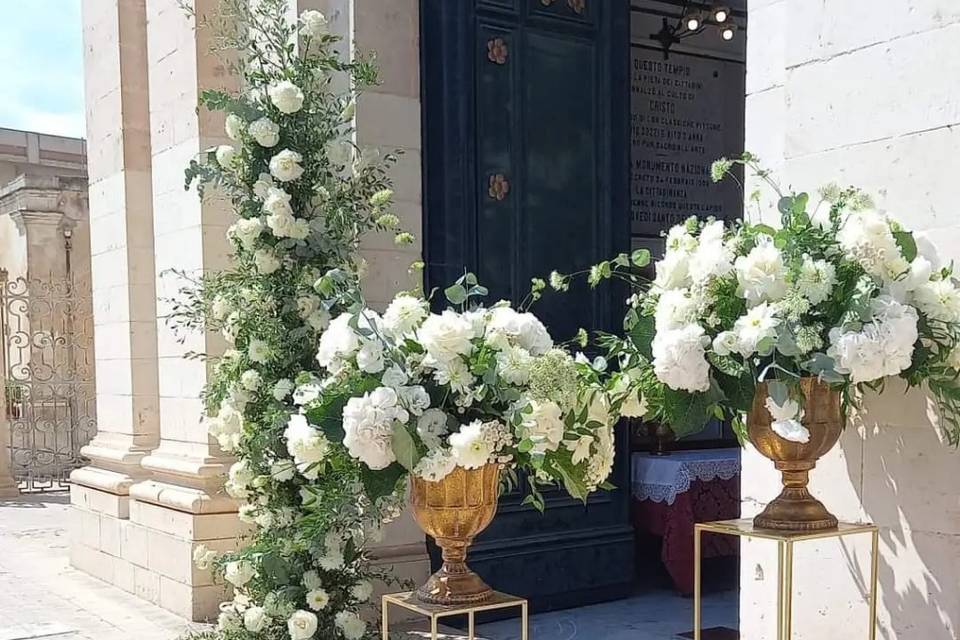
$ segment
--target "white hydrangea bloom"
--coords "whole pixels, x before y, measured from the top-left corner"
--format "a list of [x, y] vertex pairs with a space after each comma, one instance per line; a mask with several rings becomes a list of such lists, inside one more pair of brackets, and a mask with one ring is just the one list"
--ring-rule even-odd
[[542, 355], [553, 347], [553, 341], [542, 322], [532, 314], [527, 312], [520, 313], [508, 306], [499, 306], [490, 310], [487, 320], [486, 333], [487, 338], [493, 345], [498, 345], [504, 342], [520, 346], [534, 356]]
[[338, 316], [331, 321], [327, 329], [320, 337], [316, 359], [320, 365], [334, 374], [341, 371], [346, 361], [353, 356], [360, 347], [360, 337], [349, 324], [353, 315], [345, 313]]
[[838, 373], [849, 374], [853, 383], [870, 382], [888, 376], [896, 375], [910, 367], [918, 334], [917, 322], [919, 316], [914, 308], [897, 302], [888, 296], [881, 296], [872, 303], [873, 320], [862, 327], [860, 331], [842, 332], [838, 327], [830, 331], [831, 345], [826, 354], [834, 359]]
[[426, 446], [431, 450], [439, 448], [441, 444], [441, 438], [447, 434], [448, 430], [447, 426], [448, 418], [447, 414], [443, 410], [436, 408], [426, 409], [418, 419], [417, 424], [417, 433]]
[[396, 460], [392, 447], [393, 422], [407, 423], [410, 414], [399, 404], [399, 396], [394, 389], [387, 387], [380, 387], [360, 397], [350, 398], [343, 409], [344, 444], [353, 457], [360, 460], [373, 470], [384, 469]]
[[692, 324], [682, 328], [657, 333], [652, 344], [654, 372], [658, 379], [672, 389], [699, 392], [708, 390], [710, 386], [709, 374], [710, 366], [705, 356], [704, 344], [705, 332], [699, 325]]
[[266, 613], [264, 608], [259, 606], [251, 606], [243, 613], [243, 623], [246, 630], [252, 633], [257, 633], [261, 631], [266, 627], [270, 620]]
[[288, 80], [283, 80], [272, 85], [268, 89], [268, 95], [273, 105], [281, 112], [287, 114], [291, 114], [300, 110], [304, 101], [304, 95], [302, 90], [298, 86]]
[[658, 297], [655, 313], [655, 324], [657, 332], [681, 328], [695, 321], [698, 315], [698, 301], [691, 297], [686, 289], [667, 289]]

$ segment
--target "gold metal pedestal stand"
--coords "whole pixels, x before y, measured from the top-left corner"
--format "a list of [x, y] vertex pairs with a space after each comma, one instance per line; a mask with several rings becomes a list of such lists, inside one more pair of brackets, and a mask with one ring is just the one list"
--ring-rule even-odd
[[468, 629], [467, 640], [475, 640], [475, 614], [479, 612], [516, 607], [521, 608], [521, 640], [528, 640], [528, 603], [525, 599], [497, 592], [485, 603], [473, 605], [437, 605], [425, 603], [418, 600], [414, 591], [384, 595], [382, 599], [382, 640], [390, 640], [389, 629], [389, 606], [394, 605], [422, 615], [430, 619], [430, 640], [438, 640], [438, 625], [441, 618], [463, 615], [467, 615]]
[[772, 540], [778, 542], [778, 577], [777, 640], [790, 640], [792, 633], [792, 609], [794, 544], [799, 542], [869, 533], [872, 539], [869, 611], [869, 640], [876, 640], [876, 628], [879, 529], [876, 525], [840, 523], [836, 529], [810, 532], [794, 532], [755, 528], [750, 519], [741, 519], [695, 524], [694, 640], [701, 640], [701, 534], [705, 532], [749, 538]]

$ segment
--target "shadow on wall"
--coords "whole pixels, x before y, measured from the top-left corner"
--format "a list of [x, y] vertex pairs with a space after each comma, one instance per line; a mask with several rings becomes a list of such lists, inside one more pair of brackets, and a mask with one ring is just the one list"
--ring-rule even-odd
[[[923, 393], [913, 392], [903, 395], [895, 383], [881, 396], [872, 394], [864, 399], [863, 410], [849, 419], [847, 429], [857, 429], [862, 438], [842, 439], [849, 476], [863, 506], [863, 517], [881, 527], [879, 585], [879, 637], [891, 640], [957, 640], [960, 636], [960, 452], [941, 440], [936, 409]], [[870, 576], [866, 558], [844, 549], [853, 576]], [[868, 586], [861, 582], [857, 585], [866, 598]], [[862, 455], [855, 451], [855, 443], [862, 445]]]

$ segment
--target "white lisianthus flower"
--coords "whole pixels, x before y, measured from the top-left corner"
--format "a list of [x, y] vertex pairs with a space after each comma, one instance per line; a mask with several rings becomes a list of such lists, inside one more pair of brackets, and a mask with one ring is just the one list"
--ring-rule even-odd
[[277, 381], [272, 388], [271, 394], [277, 402], [282, 402], [286, 397], [290, 395], [295, 387], [294, 382], [285, 378]]
[[277, 271], [281, 265], [280, 261], [271, 250], [267, 249], [256, 250], [254, 257], [254, 262], [258, 272], [262, 275], [268, 275]]
[[448, 432], [447, 424], [448, 420], [448, 416], [443, 410], [436, 408], [432, 408], [424, 411], [417, 421], [417, 433], [428, 449], [438, 449], [441, 444], [441, 440]]
[[313, 38], [319, 38], [329, 33], [329, 22], [325, 15], [319, 11], [315, 10], [308, 10], [300, 13], [301, 31], [302, 33]]
[[357, 351], [356, 356], [357, 367], [362, 371], [368, 373], [378, 373], [383, 370], [384, 366], [383, 349], [383, 343], [377, 339], [363, 339], [359, 350]]
[[[736, 337], [737, 350], [743, 357], [748, 357], [766, 347], [772, 347], [777, 335], [777, 329], [781, 321], [776, 315], [776, 308], [764, 302], [748, 310], [746, 314], [735, 321], [733, 331]], [[766, 340], [770, 344], [764, 344]]]
[[830, 330], [831, 345], [826, 354], [835, 360], [835, 369], [840, 373], [850, 375], [852, 383], [869, 382], [888, 376], [897, 375], [911, 366], [915, 344], [918, 338], [918, 313], [913, 307], [899, 303], [889, 296], [880, 296], [871, 303], [873, 319], [858, 331], [842, 332], [840, 328]]
[[655, 287], [661, 290], [667, 290], [688, 287], [692, 281], [689, 274], [690, 262], [690, 255], [679, 251], [668, 251], [661, 260], [657, 261], [655, 265], [656, 276], [654, 282]]
[[723, 277], [730, 273], [733, 269], [734, 254], [724, 242], [724, 222], [719, 220], [705, 224], [701, 231], [698, 241], [698, 245], [691, 255], [689, 265], [689, 272], [692, 279], [695, 283], [702, 283], [713, 277]]
[[242, 373], [240, 381], [242, 386], [249, 391], [256, 391], [260, 386], [262, 379], [258, 371], [251, 369]]
[[429, 395], [424, 387], [419, 385], [395, 387], [402, 403], [413, 416], [421, 416], [430, 406], [431, 400]]
[[333, 374], [339, 373], [343, 369], [345, 362], [355, 354], [360, 347], [360, 337], [349, 325], [353, 314], [343, 313], [331, 321], [327, 329], [320, 337], [316, 358], [319, 364]]
[[249, 580], [253, 578], [256, 572], [253, 564], [245, 560], [237, 560], [229, 562], [224, 565], [224, 579], [231, 583], [234, 587], [242, 588]]
[[526, 436], [534, 443], [533, 451], [540, 453], [557, 450], [563, 439], [565, 426], [561, 408], [551, 400], [532, 400], [530, 404], [530, 413], [524, 415], [523, 424]]
[[251, 123], [248, 128], [248, 132], [253, 139], [261, 146], [267, 148], [272, 148], [278, 144], [280, 128], [278, 124], [266, 117], [262, 117]]
[[960, 322], [960, 290], [949, 280], [936, 280], [926, 282], [918, 287], [913, 293], [917, 307], [929, 318], [950, 323]]
[[216, 148], [215, 153], [216, 160], [220, 167], [226, 169], [230, 167], [236, 157], [236, 149], [230, 145], [221, 145]]
[[304, 95], [302, 90], [295, 84], [287, 80], [283, 80], [268, 87], [268, 95], [273, 105], [281, 112], [287, 114], [291, 114], [300, 110], [304, 101]]
[[261, 200], [265, 200], [269, 194], [270, 189], [275, 188], [276, 185], [268, 173], [260, 173], [257, 180], [254, 184], [252, 188], [255, 196]]
[[230, 235], [246, 250], [251, 252], [254, 248], [257, 240], [261, 234], [263, 229], [263, 224], [259, 218], [245, 218], [237, 221], [230, 228]]
[[340, 611], [335, 616], [335, 624], [340, 630], [346, 640], [360, 640], [366, 632], [366, 624], [356, 613], [348, 611]]
[[413, 334], [420, 324], [430, 314], [424, 300], [410, 295], [401, 294], [395, 297], [386, 309], [383, 315], [383, 329], [386, 334], [396, 339], [400, 339]]
[[304, 610], [296, 610], [290, 617], [287, 622], [287, 627], [291, 640], [307, 640], [313, 637], [318, 627], [318, 621], [317, 617], [314, 613]]
[[419, 460], [414, 470], [414, 474], [419, 477], [431, 482], [439, 482], [455, 470], [457, 464], [457, 460], [449, 450], [437, 448], [431, 450]]
[[882, 278], [887, 271], [886, 265], [891, 262], [903, 259], [887, 217], [875, 211], [858, 211], [850, 215], [844, 222], [837, 235], [837, 239], [844, 251], [870, 274]]
[[789, 289], [786, 280], [786, 272], [781, 252], [772, 244], [763, 244], [753, 248], [748, 255], [737, 258], [735, 263], [738, 285], [738, 294], [747, 300], [749, 306], [754, 306], [763, 302], [772, 302], [782, 299]]
[[343, 426], [345, 433], [343, 443], [353, 457], [363, 462], [372, 470], [384, 469], [396, 460], [392, 447], [393, 422], [407, 423], [410, 414], [399, 404], [399, 396], [394, 389], [387, 387], [380, 387], [362, 396], [350, 398], [343, 409]]
[[367, 580], [361, 580], [351, 587], [350, 593], [353, 598], [359, 602], [365, 602], [369, 600], [373, 593], [373, 584]]
[[658, 379], [672, 389], [694, 392], [707, 391], [710, 387], [709, 371], [711, 367], [705, 357], [704, 340], [710, 340], [705, 337], [703, 328], [694, 323], [685, 327], [657, 333], [652, 344], [654, 372]]
[[243, 128], [244, 122], [242, 118], [235, 114], [228, 114], [225, 120], [225, 133], [231, 140], [235, 141], [239, 140]]
[[323, 589], [319, 588], [315, 588], [306, 594], [306, 602], [309, 608], [315, 611], [320, 611], [328, 606], [330, 598], [327, 592]]
[[929, 282], [933, 272], [933, 264], [925, 256], [918, 256], [910, 265], [906, 273], [897, 279], [884, 281], [884, 291], [900, 303], [908, 302], [908, 295]]
[[318, 463], [324, 460], [330, 451], [330, 443], [322, 432], [310, 425], [304, 415], [298, 414], [292, 414], [289, 419], [284, 435], [287, 445], [287, 451], [293, 458], [300, 472], [309, 479], [315, 479], [319, 472]]
[[262, 364], [268, 362], [273, 355], [269, 346], [265, 341], [257, 339], [253, 339], [249, 342], [247, 351], [248, 357], [252, 362]]
[[295, 151], [288, 149], [284, 149], [272, 157], [269, 163], [270, 172], [273, 177], [282, 182], [288, 182], [297, 180], [303, 174], [304, 170], [300, 163], [302, 160], [302, 155]]
[[803, 417], [803, 411], [799, 404], [796, 400], [788, 398], [782, 405], [778, 405], [772, 397], [767, 397], [764, 404], [772, 418], [771, 429], [780, 437], [791, 442], [806, 443], [810, 441], [810, 431], [799, 422]]
[[270, 620], [266, 613], [264, 608], [259, 606], [251, 606], [243, 613], [243, 623], [246, 630], [252, 633], [257, 633], [261, 631], [266, 627]]
[[671, 252], [678, 252], [688, 254], [693, 253], [698, 247], [698, 241], [690, 232], [685, 223], [674, 225], [667, 233], [665, 244], [665, 250]]
[[836, 271], [834, 265], [824, 260], [814, 260], [809, 255], [805, 255], [796, 280], [796, 286], [800, 294], [809, 300], [812, 305], [816, 305], [828, 299], [833, 287], [836, 283]]
[[698, 302], [688, 294], [687, 289], [671, 289], [663, 291], [658, 300], [655, 312], [655, 324], [657, 332], [681, 328], [695, 321], [698, 315]]
[[720, 356], [728, 356], [734, 353], [740, 353], [740, 347], [736, 332], [727, 330], [720, 332], [714, 339], [712, 344], [713, 352]]
[[466, 469], [477, 469], [487, 464], [493, 452], [492, 446], [486, 436], [482, 420], [476, 420], [467, 425], [462, 425], [459, 431], [450, 435], [449, 440], [453, 456], [458, 465]]
[[521, 347], [508, 345], [506, 348], [498, 352], [496, 356], [497, 366], [497, 372], [503, 380], [510, 384], [519, 385], [525, 384], [529, 381], [533, 359], [531, 355], [526, 350]]
[[486, 336], [488, 341], [498, 349], [505, 343], [520, 346], [534, 356], [541, 356], [553, 347], [553, 341], [542, 322], [529, 312], [520, 313], [508, 306], [498, 306], [490, 310], [486, 327]]
[[455, 312], [449, 309], [440, 314], [430, 314], [417, 331], [417, 337], [429, 356], [442, 363], [447, 363], [462, 356], [469, 355], [473, 349], [472, 341], [472, 327], [470, 322]]
[[407, 384], [409, 380], [409, 376], [406, 371], [396, 364], [393, 364], [386, 369], [381, 377], [381, 383], [385, 386], [397, 389]]

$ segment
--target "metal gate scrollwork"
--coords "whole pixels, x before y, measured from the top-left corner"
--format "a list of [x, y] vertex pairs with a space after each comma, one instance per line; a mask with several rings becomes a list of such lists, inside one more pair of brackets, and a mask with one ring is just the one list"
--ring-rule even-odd
[[71, 471], [85, 463], [79, 451], [96, 433], [95, 379], [93, 359], [93, 329], [91, 300], [87, 289], [76, 285], [71, 278], [29, 279], [21, 277], [10, 279], [6, 271], [0, 268], [0, 380], [3, 384], [0, 408], [9, 425], [9, 443], [0, 443], [0, 454], [9, 445], [12, 473], [23, 491], [63, 488]]

